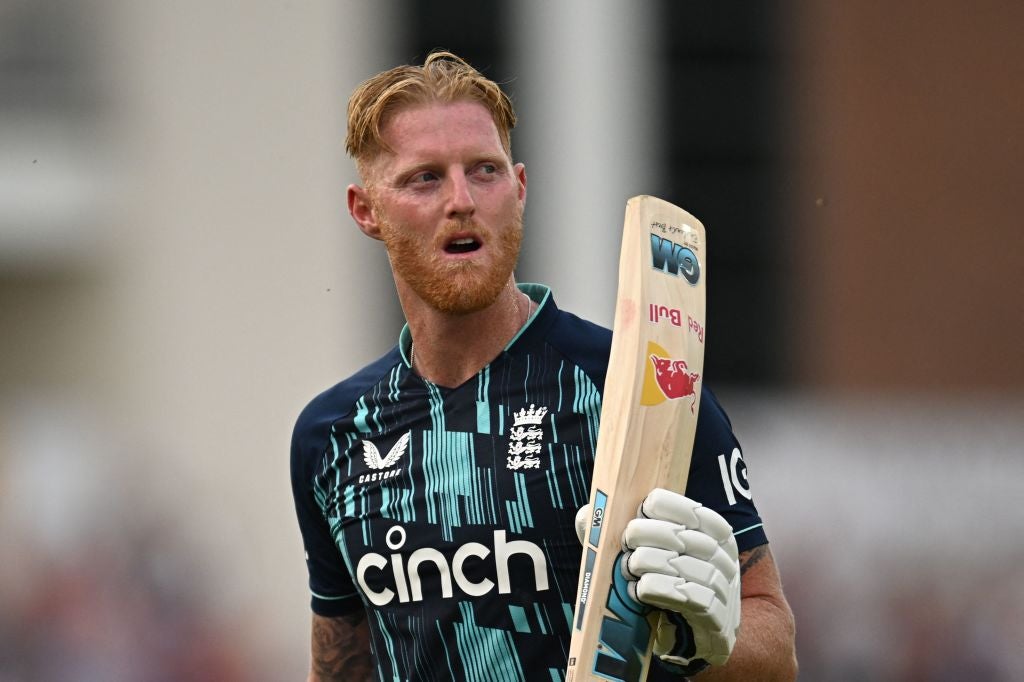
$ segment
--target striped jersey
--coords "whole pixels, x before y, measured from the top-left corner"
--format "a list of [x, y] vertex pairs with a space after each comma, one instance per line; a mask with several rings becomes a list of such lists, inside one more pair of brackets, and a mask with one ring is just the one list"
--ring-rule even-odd
[[[366, 610], [379, 680], [454, 680], [508, 682], [564, 679], [581, 552], [573, 524], [577, 510], [588, 502], [612, 332], [558, 309], [548, 288], [536, 284], [520, 286], [540, 307], [500, 355], [462, 386], [447, 389], [420, 378], [409, 366], [409, 328], [386, 355], [315, 398], [300, 414], [293, 434], [291, 465], [294, 499], [306, 553], [313, 612], [330, 617]], [[746, 481], [746, 467], [727, 416], [711, 392], [704, 388], [686, 494], [721, 513], [732, 525], [741, 552], [767, 542]]]

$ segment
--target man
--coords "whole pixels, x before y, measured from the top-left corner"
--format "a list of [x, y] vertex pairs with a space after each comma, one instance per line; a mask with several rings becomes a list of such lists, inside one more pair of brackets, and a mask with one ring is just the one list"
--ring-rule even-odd
[[[298, 419], [292, 445], [292, 486], [307, 556], [313, 613], [311, 680], [562, 680], [564, 675], [581, 550], [573, 520], [588, 499], [611, 332], [558, 309], [548, 288], [516, 284], [512, 273], [519, 253], [527, 180], [524, 164], [512, 162], [509, 134], [516, 120], [510, 101], [498, 86], [451, 53], [433, 53], [422, 65], [387, 70], [362, 84], [350, 99], [347, 144], [364, 184], [348, 187], [349, 212], [363, 233], [385, 244], [407, 323], [396, 348], [313, 400]], [[737, 493], [719, 472], [718, 455], [726, 455], [744, 478], [745, 466], [725, 414], [710, 391], [703, 393], [687, 495], [653, 490], [641, 519], [627, 533], [632, 598], [658, 609], [657, 650], [651, 680], [699, 674], [702, 680], [794, 680], [793, 620], [758, 516], [745, 487]], [[660, 540], [652, 525], [665, 527], [705, 554]], [[688, 562], [696, 567], [682, 591], [672, 577]]]

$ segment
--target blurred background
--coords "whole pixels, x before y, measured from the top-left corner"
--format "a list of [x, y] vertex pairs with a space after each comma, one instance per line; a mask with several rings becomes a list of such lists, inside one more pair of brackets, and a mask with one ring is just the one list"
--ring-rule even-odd
[[1015, 202], [1024, 186], [1024, 4], [1017, 2], [771, 0], [763, 3], [590, 0], [308, 2], [0, 0], [0, 682], [47, 680], [302, 680], [307, 667], [310, 617], [305, 570], [288, 481], [288, 447], [293, 420], [311, 397], [377, 356], [396, 339], [402, 320], [383, 253], [355, 230], [345, 210], [344, 188], [356, 178], [343, 148], [346, 101], [355, 84], [385, 67], [418, 61], [435, 46], [459, 51], [513, 94], [521, 120], [513, 135], [514, 155], [529, 167], [527, 237], [518, 279], [552, 284], [560, 305], [610, 326], [624, 201], [636, 193], [656, 194], [684, 206], [706, 223], [710, 248], [708, 377], [732, 416], [798, 625], [801, 680], [1019, 680], [1024, 666], [1024, 460], [1024, 284], [1022, 223]]

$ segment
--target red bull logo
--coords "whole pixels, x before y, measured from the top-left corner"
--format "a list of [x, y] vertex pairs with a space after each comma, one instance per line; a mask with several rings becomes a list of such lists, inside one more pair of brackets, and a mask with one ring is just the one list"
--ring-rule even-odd
[[691, 371], [684, 360], [671, 358], [665, 350], [654, 342], [648, 342], [648, 364], [645, 374], [641, 398], [641, 405], [653, 406], [668, 400], [691, 399], [691, 411], [695, 411], [698, 394], [697, 384], [700, 380], [700, 373]]
[[699, 373], [688, 372], [688, 367], [685, 361], [651, 355], [649, 358], [654, 365], [655, 373], [655, 378], [659, 387], [668, 399], [678, 399], [695, 395], [695, 385], [699, 378]]

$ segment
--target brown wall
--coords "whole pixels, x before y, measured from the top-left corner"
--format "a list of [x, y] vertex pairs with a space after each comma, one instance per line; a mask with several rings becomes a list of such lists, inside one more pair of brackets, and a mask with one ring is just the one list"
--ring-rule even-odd
[[793, 128], [798, 158], [793, 213], [799, 224], [796, 287], [799, 380], [806, 385], [828, 388], [921, 390], [1018, 389], [1024, 386], [1024, 279], [1021, 204], [1024, 188], [1024, 3], [1013, 0], [964, 3], [953, 0], [913, 0], [903, 3], [796, 1], [792, 39], [796, 57]]

